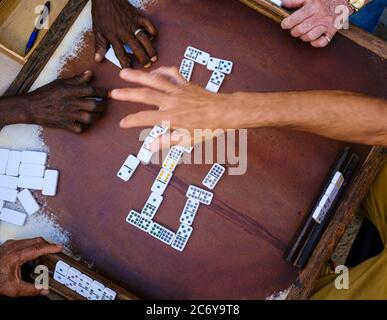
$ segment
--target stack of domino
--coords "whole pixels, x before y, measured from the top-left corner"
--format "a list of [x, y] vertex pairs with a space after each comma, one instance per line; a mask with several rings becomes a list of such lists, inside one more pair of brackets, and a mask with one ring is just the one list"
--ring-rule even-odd
[[206, 66], [208, 70], [213, 72], [207, 85], [206, 90], [214, 93], [218, 93], [227, 75], [231, 74], [233, 67], [233, 62], [212, 57], [208, 53], [190, 46], [188, 46], [184, 55], [185, 59], [183, 59], [180, 68], [180, 73], [188, 82], [191, 79], [194, 68], [195, 63], [197, 63]]
[[115, 300], [117, 293], [109, 288], [105, 287], [104, 285], [97, 281], [92, 279], [75, 268], [72, 267], [64, 262], [59, 260], [56, 265], [53, 278], [56, 281], [64, 285], [68, 288], [76, 292], [83, 297], [89, 300]]
[[[30, 190], [41, 190], [43, 195], [52, 196], [56, 195], [59, 172], [55, 170], [46, 170], [47, 154], [43, 152], [27, 151], [20, 151], [4, 149], [0, 149], [0, 221], [10, 223], [19, 226], [23, 226], [28, 216], [33, 214], [40, 210], [40, 207]], [[25, 212], [21, 212], [4, 207], [5, 202], [11, 203], [15, 203], [18, 199]]]

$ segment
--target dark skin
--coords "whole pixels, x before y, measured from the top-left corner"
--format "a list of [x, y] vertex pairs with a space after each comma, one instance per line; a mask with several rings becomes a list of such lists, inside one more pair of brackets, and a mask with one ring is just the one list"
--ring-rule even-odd
[[[86, 72], [72, 78], [66, 79], [59, 79], [33, 92], [23, 95], [0, 98], [0, 108], [2, 115], [0, 122], [0, 127], [7, 125], [22, 123], [27, 124], [35, 124], [47, 127], [52, 127], [65, 129], [75, 133], [81, 133], [101, 118], [106, 108], [107, 91], [93, 86], [89, 85], [93, 75], [91, 71]], [[98, 98], [99, 102], [94, 98]]]
[[58, 253], [62, 251], [62, 247], [58, 245], [48, 243], [42, 238], [37, 238], [35, 239], [16, 241], [12, 240], [5, 242], [0, 248], [0, 296], [17, 297], [26, 297], [33, 296], [46, 295], [50, 292], [46, 289], [36, 288], [34, 284], [23, 282], [21, 275], [21, 266], [30, 261], [37, 259], [38, 257], [50, 254]]
[[[132, 50], [136, 58], [145, 68], [149, 68], [158, 59], [156, 51], [153, 46], [151, 41], [157, 34], [157, 30], [149, 19], [139, 14], [136, 8], [131, 5], [127, 0], [92, 0], [92, 6], [93, 28], [95, 39], [95, 58], [96, 62], [100, 62], [104, 59], [109, 43], [113, 46], [115, 53], [123, 68], [130, 68], [132, 65], [132, 59], [124, 49], [124, 45], [128, 44]], [[135, 35], [136, 31], [140, 29], [144, 30]]]

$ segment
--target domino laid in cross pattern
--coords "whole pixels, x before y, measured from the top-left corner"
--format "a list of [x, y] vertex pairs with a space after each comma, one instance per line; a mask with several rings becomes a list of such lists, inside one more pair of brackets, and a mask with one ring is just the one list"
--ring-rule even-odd
[[168, 170], [164, 168], [162, 168], [159, 173], [151, 188], [152, 192], [157, 193], [155, 194], [163, 195], [163, 194], [167, 187], [172, 177], [173, 173]]
[[163, 196], [157, 194], [153, 192], [148, 199], [144, 207], [141, 212], [142, 215], [148, 217], [149, 219], [153, 219], [163, 200]]
[[146, 232], [148, 232], [150, 229], [153, 223], [152, 220], [145, 217], [140, 214], [134, 210], [132, 210], [129, 214], [126, 219], [126, 222]]
[[187, 200], [181, 216], [180, 219], [180, 223], [182, 223], [188, 225], [192, 225], [199, 208], [200, 202], [197, 200], [193, 198], [188, 198]]
[[184, 57], [202, 65], [206, 66], [210, 58], [210, 55], [207, 53], [203, 51], [190, 46], [186, 49], [184, 56]]
[[117, 174], [118, 177], [126, 182], [130, 180], [130, 179], [133, 175], [135, 171], [138, 167], [141, 161], [132, 155], [130, 155], [126, 160], [121, 168]]
[[211, 204], [213, 197], [213, 193], [195, 186], [194, 185], [190, 185], [188, 189], [186, 195], [189, 198], [191, 198], [195, 199], [204, 204], [209, 205]]
[[173, 146], [170, 150], [168, 154], [163, 163], [162, 167], [166, 169], [171, 172], [175, 172], [174, 171], [182, 157], [183, 157], [184, 151], [181, 147], [175, 146]]
[[194, 68], [195, 63], [191, 60], [185, 59], [183, 59], [181, 64], [179, 72], [183, 76], [185, 80], [189, 82], [191, 79]]
[[214, 71], [212, 74], [210, 79], [206, 87], [206, 90], [211, 92], [214, 93], [218, 93], [225, 79], [225, 74], [222, 73], [217, 71]]
[[179, 251], [183, 251], [185, 248], [192, 233], [193, 229], [192, 227], [185, 224], [181, 224], [173, 241], [171, 245], [173, 248]]
[[231, 74], [233, 67], [233, 62], [225, 60], [219, 59], [212, 57], [211, 57], [207, 65], [207, 69], [211, 71], [217, 71], [221, 72], [225, 74]]
[[205, 186], [211, 190], [213, 190], [218, 182], [219, 182], [221, 178], [225, 172], [226, 169], [224, 167], [217, 163], [215, 163], [212, 167], [207, 175], [202, 182], [204, 186]]
[[149, 164], [151, 160], [153, 153], [150, 148], [150, 146], [155, 139], [154, 137], [148, 136], [145, 140], [137, 156], [138, 159], [144, 164]]
[[152, 227], [150, 228], [149, 233], [150, 235], [165, 243], [169, 245], [171, 245], [172, 242], [176, 234], [170, 230], [161, 225], [157, 223], [153, 223]]

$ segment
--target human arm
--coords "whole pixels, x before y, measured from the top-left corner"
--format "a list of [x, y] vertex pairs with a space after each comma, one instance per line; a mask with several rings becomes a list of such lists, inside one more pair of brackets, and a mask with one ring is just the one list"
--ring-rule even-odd
[[[387, 145], [387, 103], [385, 99], [371, 97], [354, 93], [338, 91], [319, 91], [297, 92], [213, 94], [196, 85], [186, 82], [179, 74], [177, 68], [160, 68], [150, 73], [126, 69], [121, 72], [121, 78], [142, 87], [136, 88], [117, 89], [112, 91], [111, 95], [113, 99], [140, 103], [157, 106], [159, 110], [149, 110], [129, 115], [120, 122], [121, 128], [143, 127], [158, 124], [164, 121], [170, 121], [171, 128], [177, 129], [184, 128], [191, 136], [191, 143], [194, 136], [194, 129], [218, 129], [261, 128], [266, 127], [289, 128], [312, 133], [339, 140], [374, 145]], [[172, 141], [174, 145], [181, 141]], [[182, 137], [185, 141], [188, 137]]]

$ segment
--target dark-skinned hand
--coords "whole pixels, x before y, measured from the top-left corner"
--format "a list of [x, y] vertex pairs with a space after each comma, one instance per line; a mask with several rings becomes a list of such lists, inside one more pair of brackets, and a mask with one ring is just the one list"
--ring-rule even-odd
[[31, 296], [46, 295], [49, 293], [47, 289], [42, 289], [36, 288], [34, 284], [28, 283], [23, 281], [21, 275], [21, 266], [27, 262], [32, 261], [41, 256], [60, 252], [63, 248], [58, 245], [48, 243], [43, 238], [35, 238], [37, 239], [14, 241], [16, 240], [11, 240], [4, 243], [0, 248], [0, 295], [10, 297], [26, 297]]
[[[131, 5], [128, 0], [93, 0], [92, 5], [93, 28], [95, 39], [95, 58], [96, 62], [101, 62], [104, 58], [109, 44], [111, 44], [120, 63], [123, 68], [129, 68], [133, 65], [131, 59], [124, 49], [125, 44], [129, 45], [138, 61], [146, 68], [150, 67], [152, 63], [157, 61], [157, 54], [152, 44], [151, 40], [158, 34], [156, 29], [149, 19], [139, 14], [136, 8]], [[144, 30], [135, 35], [136, 31], [140, 29]]]
[[107, 91], [89, 85], [93, 75], [91, 71], [86, 72], [72, 78], [57, 80], [28, 94], [19, 97], [23, 106], [25, 117], [20, 122], [39, 125], [47, 127], [55, 127], [69, 130], [75, 133], [81, 133], [91, 125], [101, 118], [103, 113], [106, 109]]

